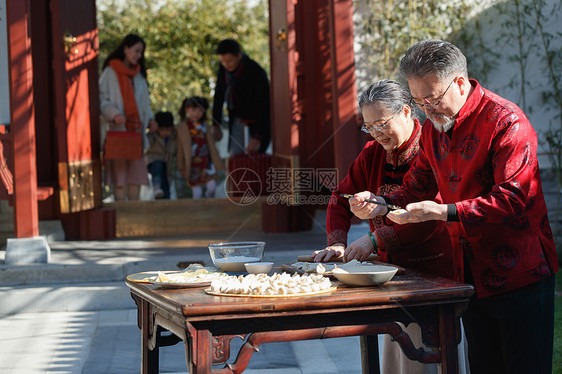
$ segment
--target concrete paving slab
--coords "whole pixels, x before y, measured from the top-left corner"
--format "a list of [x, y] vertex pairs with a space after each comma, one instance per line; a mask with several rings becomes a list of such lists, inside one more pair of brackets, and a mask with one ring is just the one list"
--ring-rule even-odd
[[[290, 342], [294, 350], [296, 359], [303, 374], [337, 373], [337, 368], [329, 354], [329, 353], [321, 340], [308, 340], [304, 341]], [[322, 360], [318, 359], [321, 357], [325, 358]]]

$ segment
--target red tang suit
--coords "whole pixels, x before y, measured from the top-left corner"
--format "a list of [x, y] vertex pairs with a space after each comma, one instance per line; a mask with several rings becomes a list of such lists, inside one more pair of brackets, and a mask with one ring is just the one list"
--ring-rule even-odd
[[444, 203], [455, 204], [459, 222], [446, 222], [454, 247], [454, 258], [458, 273], [462, 274], [464, 262], [468, 266], [479, 298], [514, 290], [550, 276], [558, 270], [558, 265], [555, 246], [547, 215], [547, 210], [542, 190], [537, 157], [537, 136], [525, 114], [514, 104], [483, 88], [475, 80], [471, 80], [474, 91], [459, 112], [451, 133], [439, 133], [429, 121], [424, 122], [418, 155], [411, 172], [405, 176], [402, 188], [387, 195], [394, 204], [404, 206], [408, 203], [432, 199], [438, 191]]

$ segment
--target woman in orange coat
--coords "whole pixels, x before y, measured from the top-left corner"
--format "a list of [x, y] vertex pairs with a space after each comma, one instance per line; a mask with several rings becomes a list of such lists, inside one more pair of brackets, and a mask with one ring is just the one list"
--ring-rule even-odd
[[[105, 60], [99, 82], [101, 113], [108, 124], [108, 130], [138, 132], [142, 134], [143, 148], [147, 148], [146, 128], [156, 132], [158, 125], [153, 119], [153, 114], [151, 110], [144, 56], [145, 44], [142, 38], [135, 34], [128, 34], [115, 50]], [[139, 200], [140, 185], [148, 185], [147, 165], [143, 156], [138, 159], [105, 159], [105, 184], [113, 186], [114, 200]]]

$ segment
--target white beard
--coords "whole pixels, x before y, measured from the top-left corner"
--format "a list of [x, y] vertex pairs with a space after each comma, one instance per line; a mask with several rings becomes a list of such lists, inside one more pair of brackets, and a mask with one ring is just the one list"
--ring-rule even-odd
[[442, 117], [445, 121], [445, 123], [440, 124], [435, 121], [430, 117], [429, 117], [435, 129], [441, 133], [449, 131], [453, 126], [454, 124], [454, 120], [450, 118], [446, 117]]

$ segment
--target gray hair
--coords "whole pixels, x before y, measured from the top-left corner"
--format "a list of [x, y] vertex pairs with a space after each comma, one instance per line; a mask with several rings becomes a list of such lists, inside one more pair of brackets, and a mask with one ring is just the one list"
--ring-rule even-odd
[[451, 43], [442, 40], [428, 39], [417, 43], [408, 49], [400, 63], [400, 69], [401, 75], [405, 78], [422, 78], [428, 76], [434, 75], [440, 80], [445, 80], [452, 76], [461, 74], [468, 78], [468, 71], [466, 58], [459, 48]]
[[395, 113], [399, 111], [402, 107], [406, 105], [410, 107], [413, 114], [414, 109], [411, 96], [408, 90], [398, 82], [394, 80], [384, 79], [386, 80], [380, 80], [370, 85], [359, 97], [359, 108], [361, 109], [366, 105], [380, 103], [390, 111]]

